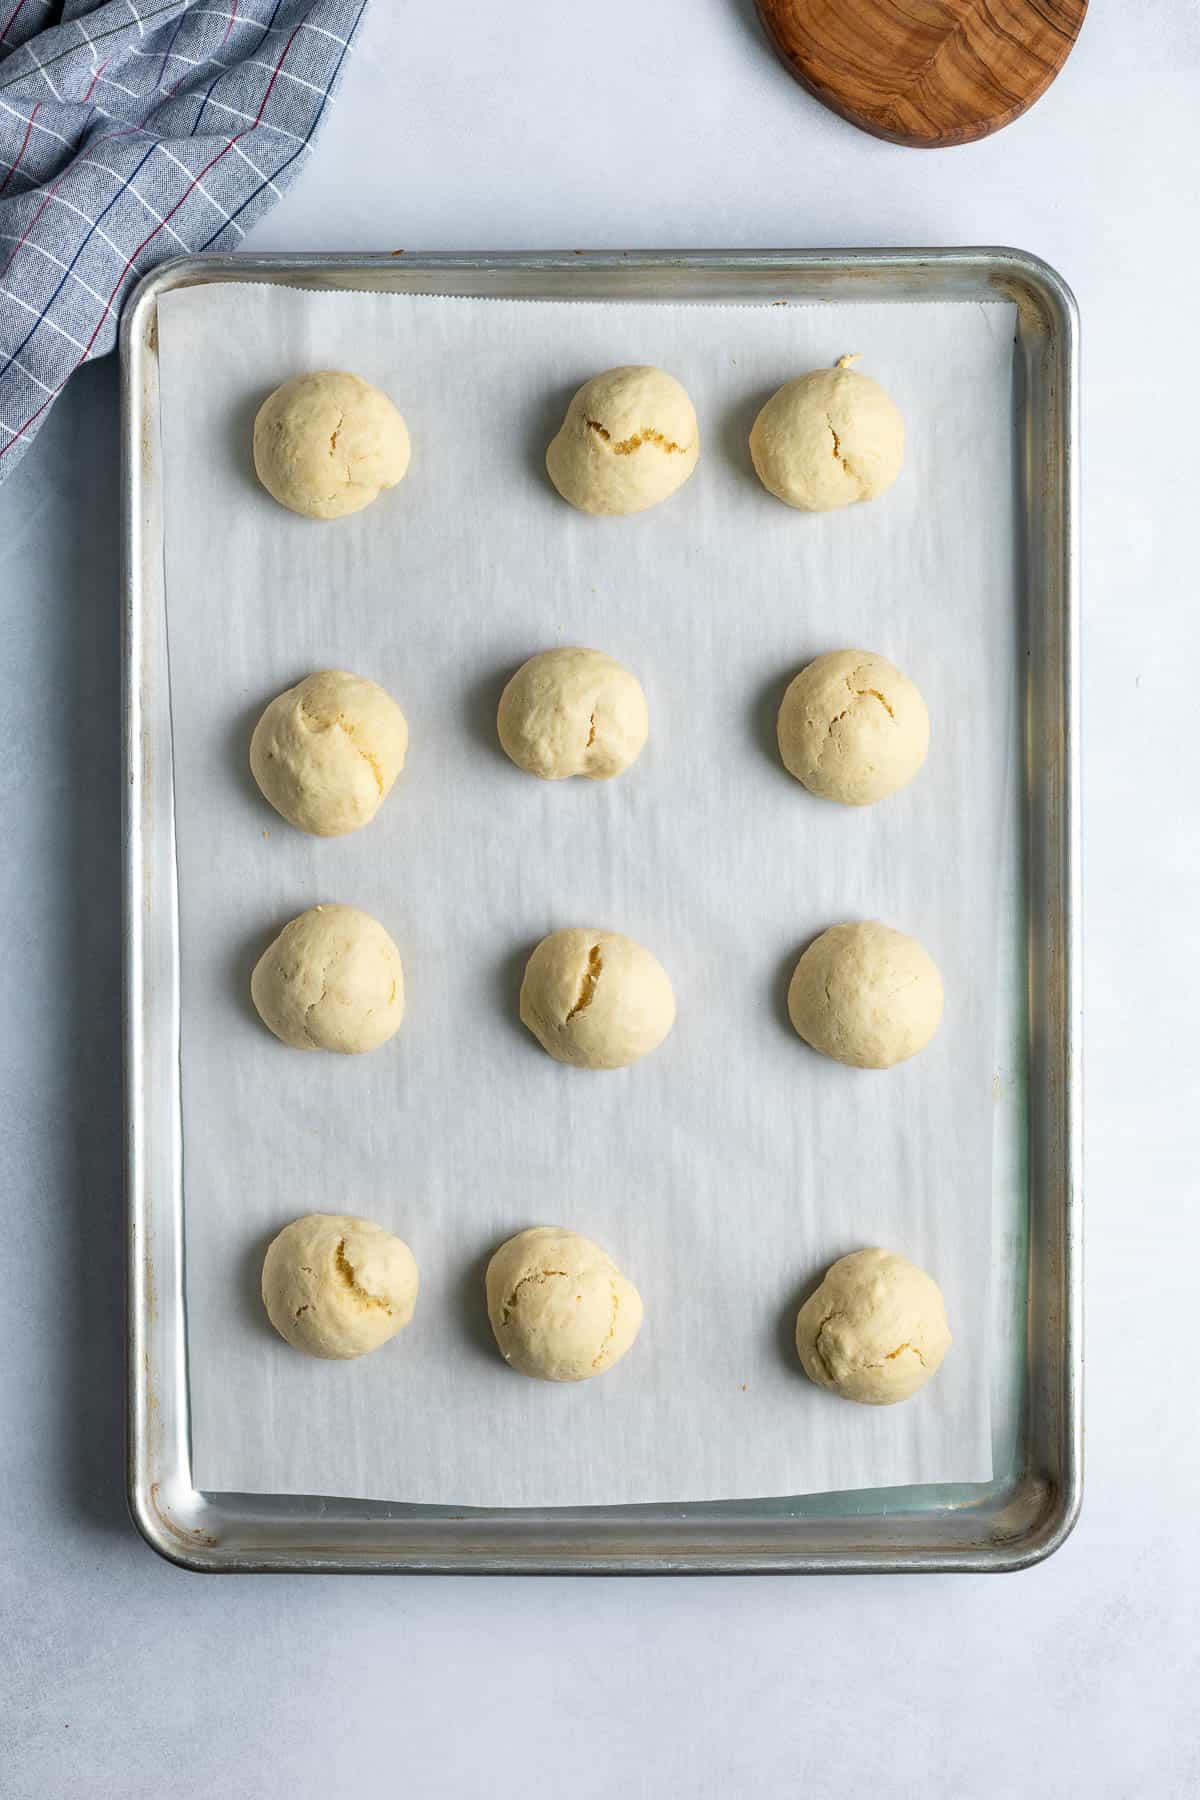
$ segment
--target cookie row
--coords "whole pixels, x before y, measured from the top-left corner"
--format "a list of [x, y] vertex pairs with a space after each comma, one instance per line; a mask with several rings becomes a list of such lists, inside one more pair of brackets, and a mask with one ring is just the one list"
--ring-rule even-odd
[[[254, 731], [250, 748], [251, 770], [264, 797], [293, 826], [317, 836], [341, 836], [361, 828], [373, 819], [404, 766], [409, 740], [407, 721], [394, 699], [375, 682], [344, 670], [323, 670], [310, 675], [269, 702]], [[781, 762], [811, 793], [852, 806], [873, 804], [908, 784], [925, 764], [930, 738], [929, 714], [917, 686], [882, 655], [858, 648], [827, 652], [804, 667], [788, 685], [776, 718]], [[573, 777], [605, 781], [623, 773], [638, 759], [650, 733], [646, 696], [637, 676], [600, 650], [566, 645], [534, 655], [519, 668], [503, 689], [497, 712], [497, 738], [509, 759], [527, 773], [550, 782]]]
[[[643, 1303], [637, 1288], [598, 1245], [573, 1231], [542, 1225], [522, 1231], [502, 1244], [489, 1261], [484, 1284], [488, 1315], [499, 1350], [510, 1366], [529, 1378], [577, 1383], [608, 1371], [633, 1347], [643, 1320]], [[894, 1252], [872, 1246], [835, 1261], [797, 1315], [794, 1340], [803, 1368], [813, 1382], [847, 1399], [867, 1404], [892, 1404], [914, 1395], [939, 1367], [951, 1343], [942, 1294], [930, 1276]], [[264, 1258], [261, 1289], [270, 1322], [290, 1345], [322, 1359], [350, 1360], [381, 1347], [412, 1321], [419, 1288], [418, 1263], [407, 1244], [371, 1221], [345, 1215], [311, 1214], [294, 1220], [273, 1239]]]
[[[262, 485], [284, 508], [310, 518], [328, 520], [358, 512], [404, 479], [410, 465], [411, 443], [406, 421], [389, 396], [352, 373], [324, 369], [291, 377], [269, 396], [256, 415], [253, 438], [255, 468]], [[559, 494], [578, 510], [593, 515], [629, 515], [649, 510], [677, 491], [694, 472], [701, 448], [695, 407], [682, 383], [653, 365], [625, 365], [596, 375], [577, 391], [546, 453], [546, 469]], [[858, 356], [843, 356], [832, 369], [812, 370], [783, 385], [760, 410], [748, 442], [755, 469], [766, 490], [799, 511], [827, 511], [877, 497], [895, 482], [904, 461], [903, 417], [882, 387], [852, 367]]]
[[[404, 1019], [404, 971], [398, 947], [382, 924], [369, 914], [346, 904], [320, 904], [290, 920], [258, 959], [251, 977], [251, 997], [260, 1017], [273, 1034], [290, 1048], [358, 1055], [378, 1048], [395, 1036]], [[938, 966], [918, 942], [880, 921], [851, 921], [828, 928], [808, 946], [795, 966], [787, 996], [789, 1018], [798, 1035], [813, 1048], [841, 1063], [865, 1069], [887, 1069], [925, 1049], [940, 1025], [945, 994]], [[623, 934], [595, 927], [569, 927], [543, 937], [526, 964], [520, 991], [519, 1017], [552, 1059], [597, 1071], [628, 1068], [659, 1047], [675, 1024], [676, 1002], [669, 974], [650, 951]]]

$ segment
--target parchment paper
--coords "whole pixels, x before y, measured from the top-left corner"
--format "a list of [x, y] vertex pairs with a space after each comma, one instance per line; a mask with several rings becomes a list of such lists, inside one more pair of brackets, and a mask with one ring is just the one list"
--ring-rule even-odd
[[[988, 1336], [993, 1034], [1000, 841], [1014, 668], [1010, 306], [668, 307], [419, 299], [216, 285], [165, 295], [159, 309], [166, 480], [166, 558], [181, 902], [187, 1286], [195, 1475], [201, 1487], [477, 1505], [584, 1504], [743, 1497], [991, 1476]], [[277, 690], [326, 665], [368, 673], [398, 697], [412, 728], [409, 764], [376, 822], [354, 837], [320, 842], [291, 830], [259, 798], [246, 766], [251, 725]], [[559, 1387], [517, 1377], [494, 1351], [483, 1305], [482, 1267], [500, 1239], [538, 1221], [565, 1224], [601, 1241], [642, 1289], [647, 1318], [635, 1350], [602, 1380]], [[938, 1277], [956, 1340], [939, 1377], [911, 1404], [878, 1410], [836, 1401], [805, 1381], [791, 1347], [795, 1307], [835, 1256], [872, 1242], [897, 1247]], [[933, 749], [917, 782], [880, 806], [852, 811], [810, 797], [779, 766], [773, 719], [786, 680], [815, 653], [846, 645], [881, 650], [919, 682], [933, 715]], [[354, 519], [317, 525], [284, 513], [254, 483], [248, 447], [256, 406], [288, 374], [324, 366], [352, 368], [390, 391], [407, 417], [415, 448], [407, 481]], [[308, 1360], [273, 1336], [257, 1295], [264, 1244], [290, 1218], [309, 1210], [355, 1211], [398, 1231], [416, 1251], [423, 1285], [414, 1325], [378, 1354], [348, 1365]], [[392, 1045], [360, 1059], [294, 1052], [266, 1033], [247, 1000], [252, 962], [286, 919], [321, 899], [354, 902], [385, 922], [405, 957], [409, 1013]], [[786, 1023], [785, 987], [800, 948], [828, 923], [877, 916], [919, 937], [944, 971], [947, 1016], [930, 1050], [890, 1073], [848, 1071], [806, 1050]], [[659, 363], [685, 380], [701, 417], [705, 450], [693, 480], [665, 506], [629, 520], [590, 520], [568, 509], [544, 478], [543, 451], [573, 390], [593, 372], [629, 360]], [[856, 350], [906, 414], [909, 446], [903, 477], [884, 500], [820, 517], [791, 512], [757, 486], [745, 444], [756, 409], [782, 380]], [[576, 922], [625, 930], [661, 956], [678, 993], [678, 1025], [661, 1051], [630, 1071], [594, 1074], [555, 1065], [516, 1021], [523, 959], [544, 932]], [[599, 646], [638, 672], [651, 705], [652, 739], [635, 769], [608, 784], [536, 782], [505, 761], [494, 734], [502, 682], [533, 651], [562, 642]]]

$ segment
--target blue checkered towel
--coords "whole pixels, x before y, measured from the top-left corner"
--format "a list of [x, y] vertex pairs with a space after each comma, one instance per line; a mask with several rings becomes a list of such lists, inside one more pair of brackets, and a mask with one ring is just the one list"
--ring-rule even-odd
[[167, 257], [216, 248], [231, 249], [294, 180], [319, 125], [367, 0], [46, 0], [0, 0], [0, 483], [18, 462], [74, 368], [114, 347], [123, 298], [141, 275]]

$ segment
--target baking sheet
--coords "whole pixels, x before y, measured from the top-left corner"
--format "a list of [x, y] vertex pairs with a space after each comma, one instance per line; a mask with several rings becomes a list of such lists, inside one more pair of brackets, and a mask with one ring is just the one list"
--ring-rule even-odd
[[[543, 1505], [738, 1497], [990, 1477], [987, 1347], [994, 978], [1000, 822], [1013, 685], [1012, 308], [999, 306], [681, 308], [452, 301], [209, 286], [164, 295], [159, 306], [166, 501], [166, 551], [182, 924], [184, 1165], [194, 1470], [200, 1487], [470, 1504]], [[390, 686], [413, 728], [409, 767], [374, 825], [354, 838], [321, 843], [292, 833], [258, 798], [245, 765], [250, 728], [266, 699], [312, 667], [353, 666]], [[574, 1226], [603, 1241], [642, 1288], [648, 1317], [636, 1350], [604, 1380], [566, 1389], [521, 1381], [495, 1356], [482, 1307], [482, 1262], [502, 1236], [542, 1219]], [[789, 1344], [796, 1301], [837, 1253], [880, 1240], [933, 1269], [945, 1289], [957, 1344], [936, 1382], [910, 1406], [876, 1410], [841, 1405], [803, 1381]], [[931, 762], [911, 790], [861, 814], [816, 802], [780, 771], [773, 747], [773, 711], [788, 676], [814, 653], [845, 643], [883, 650], [920, 681], [935, 720]], [[298, 367], [351, 366], [395, 394], [414, 434], [414, 465], [403, 487], [357, 518], [323, 528], [289, 517], [256, 489], [248, 460], [250, 420], [264, 393]], [[289, 1218], [307, 1209], [357, 1210], [401, 1232], [417, 1251], [424, 1283], [415, 1325], [379, 1355], [348, 1366], [303, 1360], [272, 1336], [255, 1294], [264, 1243]], [[405, 956], [409, 1014], [399, 1039], [374, 1057], [346, 1060], [289, 1053], [258, 1026], [245, 995], [252, 960], [285, 918], [320, 899], [348, 899], [384, 919]], [[827, 922], [878, 915], [922, 938], [947, 978], [947, 1021], [925, 1055], [885, 1075], [845, 1071], [808, 1053], [787, 1027], [782, 997], [798, 948]], [[753, 412], [782, 378], [861, 349], [910, 422], [906, 474], [885, 501], [816, 519], [788, 512], [757, 488], [744, 448]], [[570, 513], [545, 482], [540, 458], [571, 390], [595, 369], [632, 359], [662, 362], [690, 386], [706, 435], [699, 472], [670, 504], [638, 519], [591, 521]], [[647, 942], [672, 972], [681, 1018], [663, 1051], [633, 1071], [594, 1075], [551, 1064], [514, 1021], [520, 965], [537, 937], [563, 923], [609, 924]], [[634, 772], [611, 784], [537, 784], [508, 765], [494, 744], [494, 705], [504, 678], [534, 648], [589, 641], [637, 669], [651, 701], [652, 740]]]

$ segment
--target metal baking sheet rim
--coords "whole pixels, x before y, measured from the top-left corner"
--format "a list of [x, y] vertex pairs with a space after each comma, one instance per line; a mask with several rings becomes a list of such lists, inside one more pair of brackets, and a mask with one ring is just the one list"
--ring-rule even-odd
[[[1006, 248], [222, 256], [169, 262], [141, 282], [122, 316], [123, 658], [127, 1256], [127, 1487], [132, 1520], [153, 1549], [181, 1567], [204, 1572], [649, 1573], [1007, 1571], [1030, 1566], [1062, 1546], [1077, 1519], [1083, 1490], [1078, 689], [1078, 309], [1064, 280], [1036, 256]], [[213, 281], [540, 298], [833, 301], [1008, 298], [1017, 305], [1018, 456], [1024, 572], [1024, 833], [1028, 996], [1028, 1245], [1025, 1378], [1017, 1472], [978, 1487], [862, 1493], [854, 1512], [821, 1509], [821, 1496], [782, 1501], [518, 1512], [459, 1511], [318, 1497], [205, 1494], [192, 1483], [188, 1392], [179, 1075], [179, 975], [170, 712], [164, 595], [156, 300], [169, 288]]]

